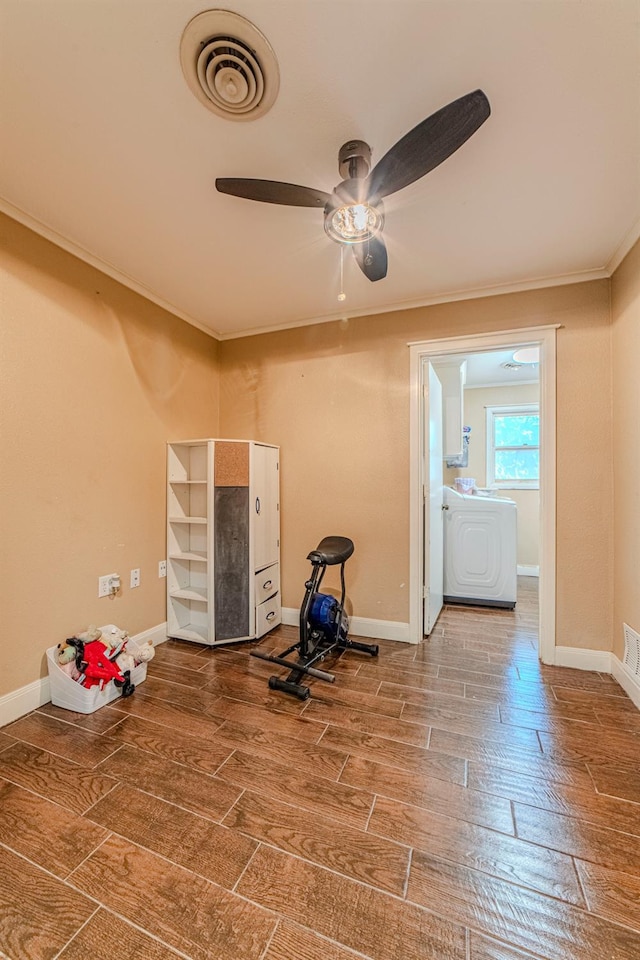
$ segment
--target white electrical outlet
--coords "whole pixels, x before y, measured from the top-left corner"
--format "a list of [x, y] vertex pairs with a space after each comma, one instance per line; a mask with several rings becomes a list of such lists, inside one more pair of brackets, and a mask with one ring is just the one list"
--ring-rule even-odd
[[167, 574], [167, 567], [166, 560], [159, 561], [158, 570], [158, 578], [166, 578]]
[[[99, 577], [98, 598], [114, 595], [119, 587], [119, 581], [120, 579], [118, 574], [112, 574]], [[118, 584], [115, 590], [114, 588], [114, 582]]]
[[130, 579], [130, 587], [135, 588], [140, 586], [140, 568], [136, 568], [131, 570]]

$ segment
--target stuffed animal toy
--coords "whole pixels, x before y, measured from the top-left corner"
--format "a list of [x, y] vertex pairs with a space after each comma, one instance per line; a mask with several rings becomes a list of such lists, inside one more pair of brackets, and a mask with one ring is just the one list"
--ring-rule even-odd
[[105, 634], [103, 633], [100, 638], [102, 642], [106, 644], [109, 649], [109, 658], [113, 660], [117, 658], [125, 649], [129, 640], [129, 636], [127, 631], [121, 630], [114, 626], [110, 631]]
[[127, 647], [116, 656], [115, 662], [123, 674], [127, 671], [131, 672], [136, 667], [136, 662], [133, 655], [129, 653]]
[[127, 632], [114, 626], [105, 633], [99, 628], [94, 625], [90, 625], [85, 632], [76, 634], [77, 638], [86, 644], [92, 642], [99, 641], [104, 644], [107, 650], [107, 655], [110, 660], [116, 660], [119, 654], [123, 652], [126, 646], [129, 636]]
[[102, 639], [102, 631], [94, 625], [90, 625], [86, 631], [76, 634], [75, 639], [79, 640], [83, 643], [88, 643]]
[[143, 663], [149, 662], [155, 655], [155, 649], [151, 639], [139, 644], [128, 638], [126, 642], [125, 648], [115, 659], [121, 670], [131, 670]]
[[77, 680], [87, 688], [99, 685], [100, 689], [104, 689], [105, 684], [112, 680], [116, 686], [122, 688], [122, 696], [127, 697], [135, 691], [135, 685], [131, 683], [129, 670], [122, 672], [116, 663], [110, 660], [108, 648], [101, 640], [95, 640], [84, 644], [80, 668], [81, 674]]
[[131, 640], [127, 642], [126, 652], [132, 655], [137, 665], [144, 662], [148, 662], [154, 658], [155, 654], [155, 650], [152, 639], [150, 638], [141, 643], [137, 643]]
[[80, 672], [76, 664], [76, 660], [78, 653], [78, 649], [77, 642], [73, 643], [75, 638], [58, 643], [56, 651], [56, 659], [59, 666], [72, 680], [77, 680], [80, 675]]

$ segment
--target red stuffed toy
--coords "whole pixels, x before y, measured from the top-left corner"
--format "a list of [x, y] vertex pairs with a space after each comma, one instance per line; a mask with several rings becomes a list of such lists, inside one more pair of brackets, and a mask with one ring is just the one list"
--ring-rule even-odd
[[80, 675], [77, 681], [88, 689], [99, 684], [101, 690], [111, 679], [117, 687], [122, 687], [122, 694], [124, 698], [134, 692], [135, 687], [130, 680], [130, 671], [122, 672], [116, 663], [109, 659], [109, 648], [100, 640], [94, 640], [85, 644], [81, 654]]

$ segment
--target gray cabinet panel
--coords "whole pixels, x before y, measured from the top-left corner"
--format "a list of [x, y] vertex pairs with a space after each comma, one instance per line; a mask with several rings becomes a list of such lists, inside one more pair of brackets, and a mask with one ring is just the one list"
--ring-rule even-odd
[[215, 517], [214, 530], [214, 564], [215, 632], [216, 640], [226, 640], [249, 635], [250, 627], [250, 605], [249, 528], [249, 487], [215, 487], [214, 502]]

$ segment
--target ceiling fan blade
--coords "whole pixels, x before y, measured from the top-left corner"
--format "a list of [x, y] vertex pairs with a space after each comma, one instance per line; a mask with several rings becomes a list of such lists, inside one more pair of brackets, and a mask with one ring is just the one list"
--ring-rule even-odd
[[388, 260], [386, 246], [380, 237], [373, 237], [367, 241], [352, 245], [353, 253], [358, 265], [366, 277], [373, 282], [384, 278], [387, 273]]
[[215, 182], [216, 187], [219, 192], [251, 200], [277, 204], [307, 207], [324, 207], [331, 197], [328, 193], [308, 187], [275, 181], [255, 179], [225, 178], [218, 178]]
[[369, 197], [384, 197], [396, 192], [428, 173], [450, 156], [469, 139], [489, 116], [491, 111], [489, 101], [482, 90], [476, 90], [448, 104], [420, 123], [396, 143], [378, 162], [368, 176], [367, 185]]

